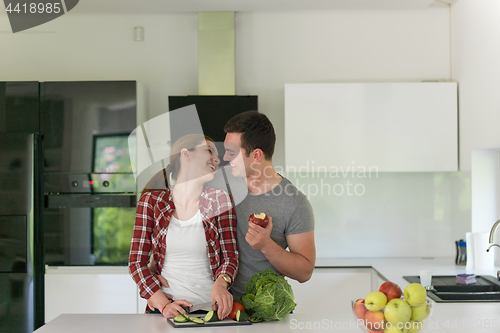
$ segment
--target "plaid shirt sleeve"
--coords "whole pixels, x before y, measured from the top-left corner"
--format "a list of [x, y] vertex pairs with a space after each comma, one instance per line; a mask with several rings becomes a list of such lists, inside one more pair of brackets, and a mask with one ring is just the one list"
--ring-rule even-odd
[[236, 240], [236, 214], [229, 196], [226, 192], [220, 191], [217, 196], [218, 202], [217, 217], [217, 225], [220, 237], [221, 265], [216, 269], [215, 279], [221, 274], [226, 274], [230, 276], [232, 281], [234, 281], [239, 265], [239, 259]]
[[139, 288], [141, 297], [148, 299], [157, 291], [161, 288], [161, 283], [151, 272], [148, 267], [150, 256], [152, 249], [152, 243], [151, 239], [154, 226], [154, 208], [157, 197], [153, 192], [148, 192], [142, 196], [138, 204], [132, 238], [128, 264], [129, 272]]

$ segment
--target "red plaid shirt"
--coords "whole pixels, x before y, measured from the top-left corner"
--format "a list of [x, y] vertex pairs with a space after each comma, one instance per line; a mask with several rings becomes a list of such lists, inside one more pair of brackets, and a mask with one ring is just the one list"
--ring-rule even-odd
[[[169, 222], [175, 208], [170, 190], [146, 192], [141, 198], [138, 204], [129, 257], [129, 272], [139, 288], [141, 297], [148, 299], [162, 287], [158, 278], [148, 268], [151, 251], [153, 255], [156, 272], [160, 275], [164, 264], [166, 245], [166, 236]], [[201, 214], [207, 242], [207, 253], [212, 276], [214, 280], [221, 274], [229, 275], [233, 282], [238, 269], [239, 262], [236, 241], [236, 215], [228, 193], [221, 190], [204, 187], [200, 196], [199, 207]]]

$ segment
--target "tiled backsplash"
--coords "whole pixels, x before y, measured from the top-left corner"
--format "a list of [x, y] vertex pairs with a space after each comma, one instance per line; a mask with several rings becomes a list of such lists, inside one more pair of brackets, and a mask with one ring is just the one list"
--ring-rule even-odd
[[317, 257], [419, 257], [452, 256], [456, 254], [454, 241], [465, 237], [465, 233], [471, 230], [471, 181], [470, 172], [442, 173], [385, 173], [343, 174], [339, 172], [334, 174], [289, 173], [285, 174], [302, 192], [308, 196], [314, 211], [316, 226], [315, 233]]

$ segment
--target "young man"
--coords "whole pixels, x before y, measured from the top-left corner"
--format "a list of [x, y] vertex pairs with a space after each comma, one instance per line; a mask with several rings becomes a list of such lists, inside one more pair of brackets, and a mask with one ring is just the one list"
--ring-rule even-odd
[[[245, 178], [249, 193], [243, 201], [236, 205], [237, 225], [237, 241], [240, 258], [240, 267], [232, 288], [235, 301], [241, 297], [245, 290], [246, 283], [256, 273], [266, 269], [271, 269], [283, 275], [303, 283], [310, 279], [315, 265], [314, 220], [312, 209], [306, 197], [289, 181], [275, 171], [272, 160], [276, 138], [273, 125], [265, 115], [255, 111], [248, 111], [233, 117], [225, 126], [226, 137], [224, 161], [230, 161], [232, 176]], [[248, 221], [251, 214], [263, 213], [269, 216], [270, 223], [264, 228]]]

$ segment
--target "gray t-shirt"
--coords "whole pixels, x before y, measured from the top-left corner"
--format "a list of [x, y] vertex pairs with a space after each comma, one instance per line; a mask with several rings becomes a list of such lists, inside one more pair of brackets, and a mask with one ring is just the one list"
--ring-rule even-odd
[[273, 228], [271, 234], [271, 238], [285, 250], [288, 246], [285, 236], [302, 233], [314, 230], [314, 218], [312, 208], [306, 196], [302, 193], [287, 179], [283, 177], [282, 181], [271, 191], [265, 193], [260, 195], [252, 195], [250, 192], [243, 201], [236, 205], [237, 225], [237, 242], [239, 254], [239, 270], [234, 283], [231, 289], [236, 302], [241, 297], [245, 290], [246, 283], [254, 274], [266, 269], [270, 269], [277, 271], [269, 262], [262, 252], [255, 250], [249, 245], [245, 239], [249, 227], [248, 222], [250, 215], [255, 214], [264, 213], [272, 217]]

